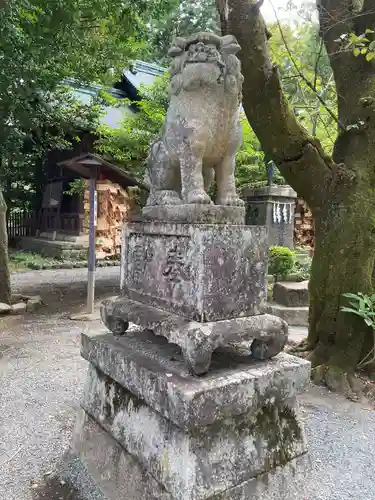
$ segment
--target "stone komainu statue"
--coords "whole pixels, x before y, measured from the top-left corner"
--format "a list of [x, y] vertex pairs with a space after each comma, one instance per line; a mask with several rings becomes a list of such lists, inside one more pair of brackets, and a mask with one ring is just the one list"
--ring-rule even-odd
[[170, 103], [166, 118], [159, 137], [151, 146], [148, 161], [148, 174], [150, 186], [150, 194], [147, 205], [201, 204], [213, 203], [207, 192], [215, 176], [217, 187], [216, 205], [244, 205], [236, 193], [234, 173], [235, 167], [235, 156], [242, 142], [242, 129], [239, 118], [239, 112], [243, 79], [240, 62], [236, 55], [240, 48], [235, 38], [230, 35], [221, 37], [211, 33], [198, 33], [187, 39], [177, 37], [168, 53], [173, 59], [170, 70]]

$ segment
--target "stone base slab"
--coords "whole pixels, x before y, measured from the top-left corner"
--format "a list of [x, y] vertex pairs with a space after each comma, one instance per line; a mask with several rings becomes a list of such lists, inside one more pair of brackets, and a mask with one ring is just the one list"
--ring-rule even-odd
[[286, 344], [288, 336], [288, 328], [286, 323], [280, 318], [266, 314], [219, 321], [202, 323], [195, 321], [190, 321], [178, 315], [122, 297], [105, 300], [101, 305], [101, 318], [109, 330], [116, 335], [125, 335], [130, 323], [134, 323], [139, 326], [150, 330], [155, 334], [165, 337], [169, 342], [177, 344], [181, 348], [186, 363], [191, 372], [198, 375], [206, 373], [210, 367], [212, 354], [217, 348], [246, 341], [252, 345], [250, 349], [252, 357], [259, 360], [269, 359], [280, 353]]
[[209, 204], [181, 204], [179, 205], [161, 205], [147, 206], [143, 208], [142, 213], [145, 219], [167, 222], [174, 222], [196, 224], [224, 224], [245, 225], [245, 210], [244, 206], [229, 206]]
[[276, 316], [284, 320], [288, 325], [293, 326], [300, 326], [309, 327], [308, 315], [309, 316], [309, 306], [292, 307], [284, 306], [276, 303], [272, 303], [268, 305], [267, 310], [270, 315]]
[[[101, 500], [174, 500], [172, 496], [161, 486], [139, 462], [122, 448], [117, 441], [83, 410], [79, 411], [74, 435], [72, 453], [69, 459], [68, 467], [63, 479], [70, 482], [82, 495], [82, 500], [91, 500], [95, 497]], [[304, 454], [284, 465], [244, 482], [237, 486], [212, 497], [207, 500], [263, 500], [267, 498], [275, 500], [290, 500], [288, 485], [289, 479], [298, 473], [302, 480], [310, 468], [310, 463], [308, 455]]]
[[273, 293], [273, 300], [278, 304], [289, 307], [305, 307], [309, 305], [308, 281], [301, 282], [278, 282], [274, 284]]

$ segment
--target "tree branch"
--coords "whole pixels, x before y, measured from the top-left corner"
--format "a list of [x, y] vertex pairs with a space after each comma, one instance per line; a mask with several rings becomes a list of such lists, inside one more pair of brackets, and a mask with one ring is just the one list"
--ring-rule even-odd
[[[373, 65], [368, 63], [364, 57], [354, 57], [352, 50], [341, 50], [340, 36], [350, 33], [362, 34], [366, 28], [366, 22], [370, 20], [370, 11], [373, 15], [374, 6], [373, 5], [365, 11], [365, 4], [373, 4], [373, 0], [363, 2], [359, 0], [317, 0], [320, 24], [320, 32], [325, 44], [334, 76], [338, 98], [339, 120], [345, 127], [354, 124], [358, 117], [359, 108], [359, 101], [365, 89], [372, 85], [373, 75]], [[358, 27], [362, 22], [364, 27]]]
[[246, 115], [261, 143], [263, 149], [268, 157], [272, 158], [279, 167], [283, 175], [295, 190], [304, 198], [311, 208], [320, 206], [324, 197], [328, 195], [328, 190], [325, 194], [323, 187], [329, 186], [333, 178], [333, 162], [323, 151], [321, 145], [311, 138], [306, 130], [299, 123], [290, 107], [282, 90], [278, 68], [272, 65], [267, 39], [265, 23], [258, 6], [253, 4], [248, 0], [227, 0], [228, 9], [227, 24], [229, 32], [236, 37], [242, 48], [240, 55], [243, 72], [245, 78], [243, 90], [243, 104]]
[[276, 11], [272, 5], [275, 15], [277, 22], [278, 28], [284, 44], [290, 59], [295, 69], [300, 77], [305, 83], [312, 91], [331, 117], [337, 124], [340, 129], [344, 131], [346, 130], [344, 126], [340, 122], [338, 118], [335, 114], [330, 108], [322, 97], [320, 93], [317, 92], [316, 88], [317, 72], [317, 68], [322, 48], [322, 46], [318, 55], [316, 64], [315, 71], [314, 83], [311, 82], [300, 69], [293, 56], [291, 52], [283, 31], [281, 24]]

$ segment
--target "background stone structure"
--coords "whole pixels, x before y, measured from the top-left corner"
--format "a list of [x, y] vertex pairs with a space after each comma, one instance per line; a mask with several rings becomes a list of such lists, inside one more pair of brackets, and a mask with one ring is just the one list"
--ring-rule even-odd
[[268, 227], [268, 242], [269, 246], [282, 246], [294, 249], [294, 223], [296, 192], [289, 186], [272, 185], [261, 187], [251, 187], [243, 189], [243, 197], [246, 203], [246, 224], [251, 225], [259, 225]]

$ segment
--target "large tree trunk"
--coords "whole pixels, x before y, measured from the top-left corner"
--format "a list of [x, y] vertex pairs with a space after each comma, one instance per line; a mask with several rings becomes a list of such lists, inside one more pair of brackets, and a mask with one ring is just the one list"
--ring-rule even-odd
[[[361, 202], [357, 205], [351, 200], [344, 199], [331, 209], [325, 209], [315, 217], [315, 229], [316, 233], [315, 248], [309, 287], [310, 303], [309, 334], [307, 348], [313, 350], [310, 356], [313, 366], [326, 365], [351, 374], [365, 355], [368, 348], [366, 333], [371, 333], [366, 329], [364, 320], [352, 314], [341, 312], [341, 307], [347, 304], [343, 294], [348, 292], [355, 293], [361, 292], [372, 295], [372, 270], [374, 266], [375, 255], [374, 251], [375, 243], [374, 222]], [[365, 198], [371, 196], [368, 187], [363, 187], [356, 192]], [[375, 199], [371, 204], [371, 210], [375, 214]]]
[[354, 12], [352, 0], [319, 0], [321, 33], [330, 57], [339, 97], [338, 127], [340, 131], [332, 159], [328, 157], [317, 140], [310, 136], [297, 120], [283, 93], [277, 67], [272, 64], [268, 47], [268, 34], [260, 10], [263, 1], [245, 0], [217, 0], [223, 28], [236, 37], [242, 48], [240, 55], [244, 74], [243, 103], [247, 117], [268, 156], [272, 157], [287, 181], [310, 206], [314, 218], [316, 238], [310, 285], [310, 320], [308, 341], [300, 348], [309, 351], [309, 356], [315, 368], [313, 376], [332, 388], [352, 395], [355, 390], [352, 375], [360, 361], [373, 346], [372, 336], [360, 317], [340, 311], [346, 300], [343, 292], [372, 294], [372, 272], [375, 254], [375, 199], [373, 192], [375, 181], [375, 169], [372, 161], [375, 138], [375, 80], [374, 65], [363, 58], [355, 58], [350, 51], [340, 52], [339, 43], [340, 34], [352, 32], [363, 33], [367, 17], [373, 23], [374, 12], [366, 0], [361, 11]]
[[11, 289], [9, 268], [8, 249], [8, 239], [7, 235], [6, 214], [7, 208], [1, 189], [0, 192], [0, 303], [10, 304], [11, 298]]

